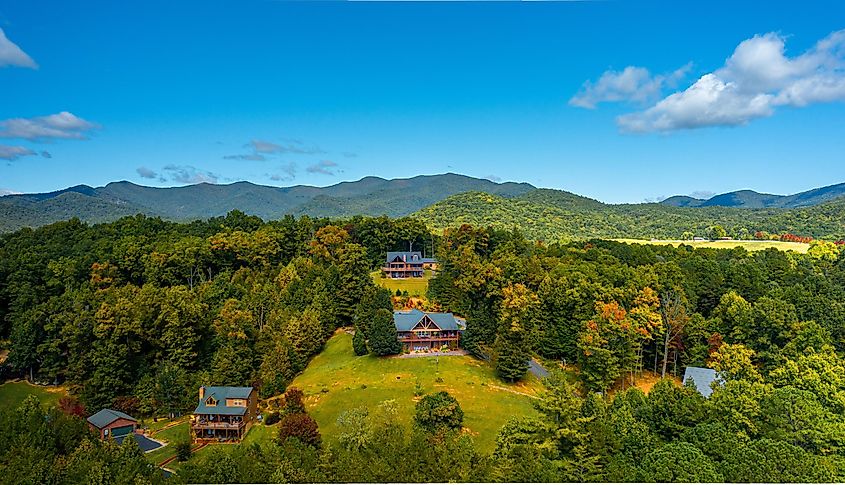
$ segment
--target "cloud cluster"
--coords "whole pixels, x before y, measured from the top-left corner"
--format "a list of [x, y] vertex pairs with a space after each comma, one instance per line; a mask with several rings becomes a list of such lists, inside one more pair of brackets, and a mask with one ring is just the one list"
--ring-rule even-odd
[[306, 167], [306, 172], [314, 174], [334, 175], [339, 172], [338, 168], [338, 164], [330, 160], [322, 160]]
[[99, 126], [66, 111], [58, 113], [50, 115], [30, 118], [13, 118], [0, 121], [0, 138], [12, 138], [23, 139], [32, 141], [47, 142], [58, 139], [72, 139], [83, 140], [88, 138], [87, 134]]
[[0, 28], [0, 68], [10, 66], [22, 67], [27, 68], [36, 69], [39, 67], [32, 58], [28, 55], [17, 45], [7, 38], [2, 28]]
[[52, 158], [52, 155], [46, 151], [37, 152], [25, 147], [0, 144], [0, 159], [9, 161], [13, 161], [26, 156], [34, 156], [39, 155], [45, 158]]
[[296, 164], [293, 162], [278, 167], [276, 172], [274, 173], [265, 174], [270, 180], [279, 182], [280, 181], [291, 181], [295, 179], [297, 168]]
[[[216, 184], [221, 177], [217, 174], [211, 172], [198, 169], [190, 165], [171, 165], [164, 166], [162, 170], [166, 173], [166, 178], [174, 182], [186, 184], [192, 184], [207, 183]], [[141, 176], [141, 170], [145, 167], [141, 167], [137, 170]], [[158, 174], [153, 175], [158, 177]]]
[[227, 155], [222, 158], [226, 159], [256, 161], [266, 161], [269, 155], [284, 154], [321, 154], [326, 152], [315, 146], [307, 146], [300, 141], [296, 140], [290, 140], [280, 144], [258, 139], [254, 139], [243, 147], [251, 149], [251, 153]]
[[676, 87], [678, 82], [683, 79], [691, 68], [691, 63], [667, 74], [653, 75], [645, 67], [629, 66], [621, 71], [606, 70], [596, 82], [585, 81], [578, 93], [569, 100], [569, 105], [593, 110], [600, 102], [634, 101], [643, 103], [655, 99], [661, 95], [665, 89]]
[[36, 152], [24, 147], [18, 146], [14, 146], [4, 145], [0, 144], [0, 159], [9, 161], [13, 161], [25, 156], [29, 156], [36, 155]]
[[740, 43], [722, 68], [702, 76], [686, 90], [671, 94], [643, 111], [619, 116], [616, 121], [622, 132], [665, 132], [714, 126], [733, 126], [744, 125], [754, 119], [771, 116], [780, 106], [802, 107], [812, 104], [839, 101], [845, 101], [845, 29], [833, 33], [821, 40], [813, 47], [798, 56], [790, 57], [785, 54], [785, 38], [777, 33], [757, 35]]

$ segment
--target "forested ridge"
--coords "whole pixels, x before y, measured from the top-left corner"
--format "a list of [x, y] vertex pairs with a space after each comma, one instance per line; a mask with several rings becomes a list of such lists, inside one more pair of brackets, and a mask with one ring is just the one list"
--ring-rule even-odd
[[[74, 220], [0, 236], [0, 336], [10, 352], [2, 373], [69, 385], [73, 400], [91, 412], [107, 406], [141, 416], [184, 413], [193, 409], [198, 385], [256, 385], [262, 397], [280, 395], [338, 327], [355, 328], [357, 352], [384, 355], [398, 352], [390, 331], [390, 298], [369, 276], [387, 251], [435, 246], [441, 268], [430, 284], [426, 305], [466, 317], [465, 348], [489, 358], [502, 380], [524, 379], [529, 358], [540, 357], [553, 372], [536, 402], [537, 416], [516, 416], [501, 429], [494, 454], [480, 453], [462, 430], [460, 404], [441, 392], [420, 399], [413, 424], [397, 422], [390, 401], [375, 408], [350, 408], [338, 418], [339, 436], [323, 440], [298, 408], [268, 443], [218, 448], [186, 465], [174, 479], [188, 482], [624, 481], [842, 481], [845, 477], [845, 252], [832, 243], [815, 242], [806, 255], [772, 250], [755, 252], [629, 245], [593, 239], [559, 243], [539, 243], [516, 231], [465, 225], [432, 236], [423, 220], [357, 217], [345, 220], [292, 218], [269, 222], [234, 211], [226, 216], [182, 224], [137, 215], [94, 227]], [[124, 481], [162, 480], [128, 439], [122, 446], [94, 441], [79, 418], [54, 407], [45, 412], [32, 400], [0, 417], [0, 472], [24, 482], [77, 482], [112, 476]], [[646, 395], [634, 385], [643, 371], [679, 377], [688, 365], [715, 368], [723, 379], [709, 398], [668, 378], [660, 381]]]
[[552, 242], [589, 238], [602, 238], [681, 239], [686, 233], [709, 238], [711, 227], [718, 226], [724, 228], [727, 235], [737, 238], [749, 238], [757, 232], [776, 234], [788, 233], [817, 239], [836, 240], [845, 239], [845, 198], [840, 198], [814, 206], [787, 210], [771, 208], [751, 209], [713, 206], [701, 207], [677, 207], [658, 203], [642, 204], [606, 204], [562, 191], [547, 189], [539, 189], [514, 197], [505, 197], [479, 192], [457, 194], [415, 213], [414, 217], [427, 221], [432, 228], [439, 230], [459, 224], [494, 227], [507, 230], [518, 229], [529, 238]]

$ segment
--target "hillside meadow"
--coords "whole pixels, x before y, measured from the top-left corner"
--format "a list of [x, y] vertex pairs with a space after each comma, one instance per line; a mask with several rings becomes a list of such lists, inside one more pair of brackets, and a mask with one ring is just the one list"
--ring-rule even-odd
[[465, 414], [464, 427], [473, 437], [480, 450], [490, 452], [494, 448], [496, 434], [509, 417], [536, 414], [531, 404], [543, 384], [530, 374], [520, 383], [508, 384], [496, 377], [492, 368], [486, 363], [470, 356], [410, 357], [393, 357], [355, 356], [352, 350], [351, 335], [341, 331], [328, 341], [323, 352], [317, 355], [302, 374], [295, 378], [291, 385], [304, 390], [308, 411], [318, 423], [324, 439], [333, 439], [337, 432], [337, 417], [348, 409], [362, 406], [372, 408], [387, 400], [395, 400], [401, 422], [410, 424], [418, 397], [415, 393], [420, 395], [445, 390], [458, 400]]

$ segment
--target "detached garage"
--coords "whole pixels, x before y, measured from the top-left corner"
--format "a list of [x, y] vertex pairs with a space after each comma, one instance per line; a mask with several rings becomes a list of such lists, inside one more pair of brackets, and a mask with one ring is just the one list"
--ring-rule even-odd
[[137, 425], [137, 419], [119, 411], [108, 409], [103, 409], [98, 412], [87, 419], [90, 428], [98, 433], [101, 439], [106, 439], [111, 437], [119, 441], [124, 437], [135, 432]]

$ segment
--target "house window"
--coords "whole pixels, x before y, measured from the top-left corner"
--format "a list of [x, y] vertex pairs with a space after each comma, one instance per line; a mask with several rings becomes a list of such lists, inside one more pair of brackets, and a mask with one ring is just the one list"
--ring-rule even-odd
[[216, 406], [217, 402], [213, 397], [209, 397], [206, 401], [206, 405], [209, 406]]

